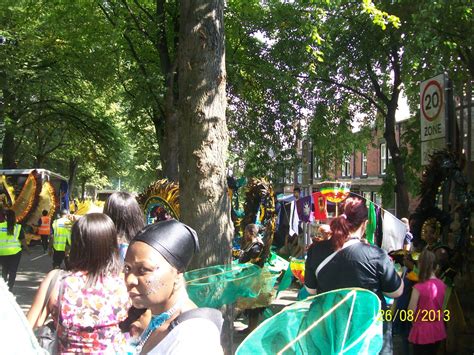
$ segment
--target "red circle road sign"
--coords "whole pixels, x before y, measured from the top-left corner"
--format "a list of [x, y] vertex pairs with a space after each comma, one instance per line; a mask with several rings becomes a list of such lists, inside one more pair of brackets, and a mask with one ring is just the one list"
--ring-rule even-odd
[[[440, 84], [437, 80], [432, 80], [427, 83], [424, 89], [421, 98], [421, 107], [424, 118], [430, 122], [437, 118], [440, 113], [443, 106], [443, 93], [442, 88]], [[435, 104], [434, 94], [437, 94], [437, 101], [435, 106]]]

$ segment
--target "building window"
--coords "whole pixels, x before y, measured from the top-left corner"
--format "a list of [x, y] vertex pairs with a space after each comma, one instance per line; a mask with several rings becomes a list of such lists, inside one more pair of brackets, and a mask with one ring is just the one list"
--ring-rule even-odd
[[288, 169], [285, 169], [285, 183], [288, 184], [293, 184], [294, 180], [294, 172], [290, 169], [286, 168]]
[[366, 153], [362, 153], [362, 156], [361, 175], [366, 176], [367, 174], [367, 155]]
[[302, 184], [303, 180], [303, 169], [302, 165], [299, 165], [297, 173], [297, 184]]
[[387, 152], [386, 145], [387, 144], [384, 143], [380, 144], [380, 174], [385, 174], [387, 165]]
[[313, 175], [314, 179], [320, 179], [321, 177], [321, 167], [318, 161], [317, 157], [314, 157], [313, 162]]
[[341, 176], [344, 177], [350, 177], [351, 175], [351, 158], [349, 157], [345, 157], [347, 158], [344, 158], [341, 169]]
[[369, 192], [363, 192], [362, 195], [364, 198], [365, 199], [368, 201], [371, 201], [371, 193]]
[[381, 197], [382, 196], [375, 192], [373, 192], [372, 200], [375, 204], [380, 205], [382, 204]]
[[391, 156], [390, 152], [387, 148], [386, 143], [382, 143], [381, 145], [380, 143], [380, 174], [384, 175], [386, 172], [387, 165], [390, 160], [391, 160]]

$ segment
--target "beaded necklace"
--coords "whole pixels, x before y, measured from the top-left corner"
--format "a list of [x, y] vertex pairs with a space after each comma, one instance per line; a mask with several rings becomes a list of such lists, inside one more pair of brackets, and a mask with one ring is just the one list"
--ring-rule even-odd
[[142, 334], [136, 346], [135, 351], [136, 354], [140, 354], [142, 350], [144, 345], [148, 339], [155, 330], [160, 327], [168, 320], [172, 317], [181, 306], [182, 302], [182, 299], [172, 307], [166, 311], [158, 315], [153, 315], [149, 324], [145, 331]]

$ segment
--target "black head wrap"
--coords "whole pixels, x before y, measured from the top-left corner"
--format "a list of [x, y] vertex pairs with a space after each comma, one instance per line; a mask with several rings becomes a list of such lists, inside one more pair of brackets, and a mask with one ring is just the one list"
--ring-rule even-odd
[[199, 244], [196, 232], [188, 226], [176, 220], [171, 220], [163, 221], [149, 225], [140, 231], [131, 242], [141, 241], [149, 245], [155, 249], [173, 266], [180, 271], [184, 271], [189, 264], [194, 254], [199, 251]]

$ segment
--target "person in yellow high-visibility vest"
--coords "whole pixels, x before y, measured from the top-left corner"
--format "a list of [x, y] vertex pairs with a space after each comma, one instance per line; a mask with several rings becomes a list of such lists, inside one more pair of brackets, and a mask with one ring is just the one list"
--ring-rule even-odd
[[25, 237], [20, 224], [16, 224], [16, 216], [14, 211], [9, 209], [5, 213], [6, 221], [0, 223], [0, 262], [2, 266], [2, 277], [7, 283], [10, 291], [11, 291], [15, 282], [17, 272], [21, 257], [22, 245], [29, 252]]
[[55, 220], [52, 225], [53, 231], [53, 236], [50, 242], [50, 253], [52, 250], [53, 262], [53, 269], [60, 268], [63, 261], [65, 260], [66, 252], [69, 248], [71, 244], [71, 232], [72, 224], [71, 220], [67, 217], [68, 213], [67, 210], [61, 210], [60, 218]]

